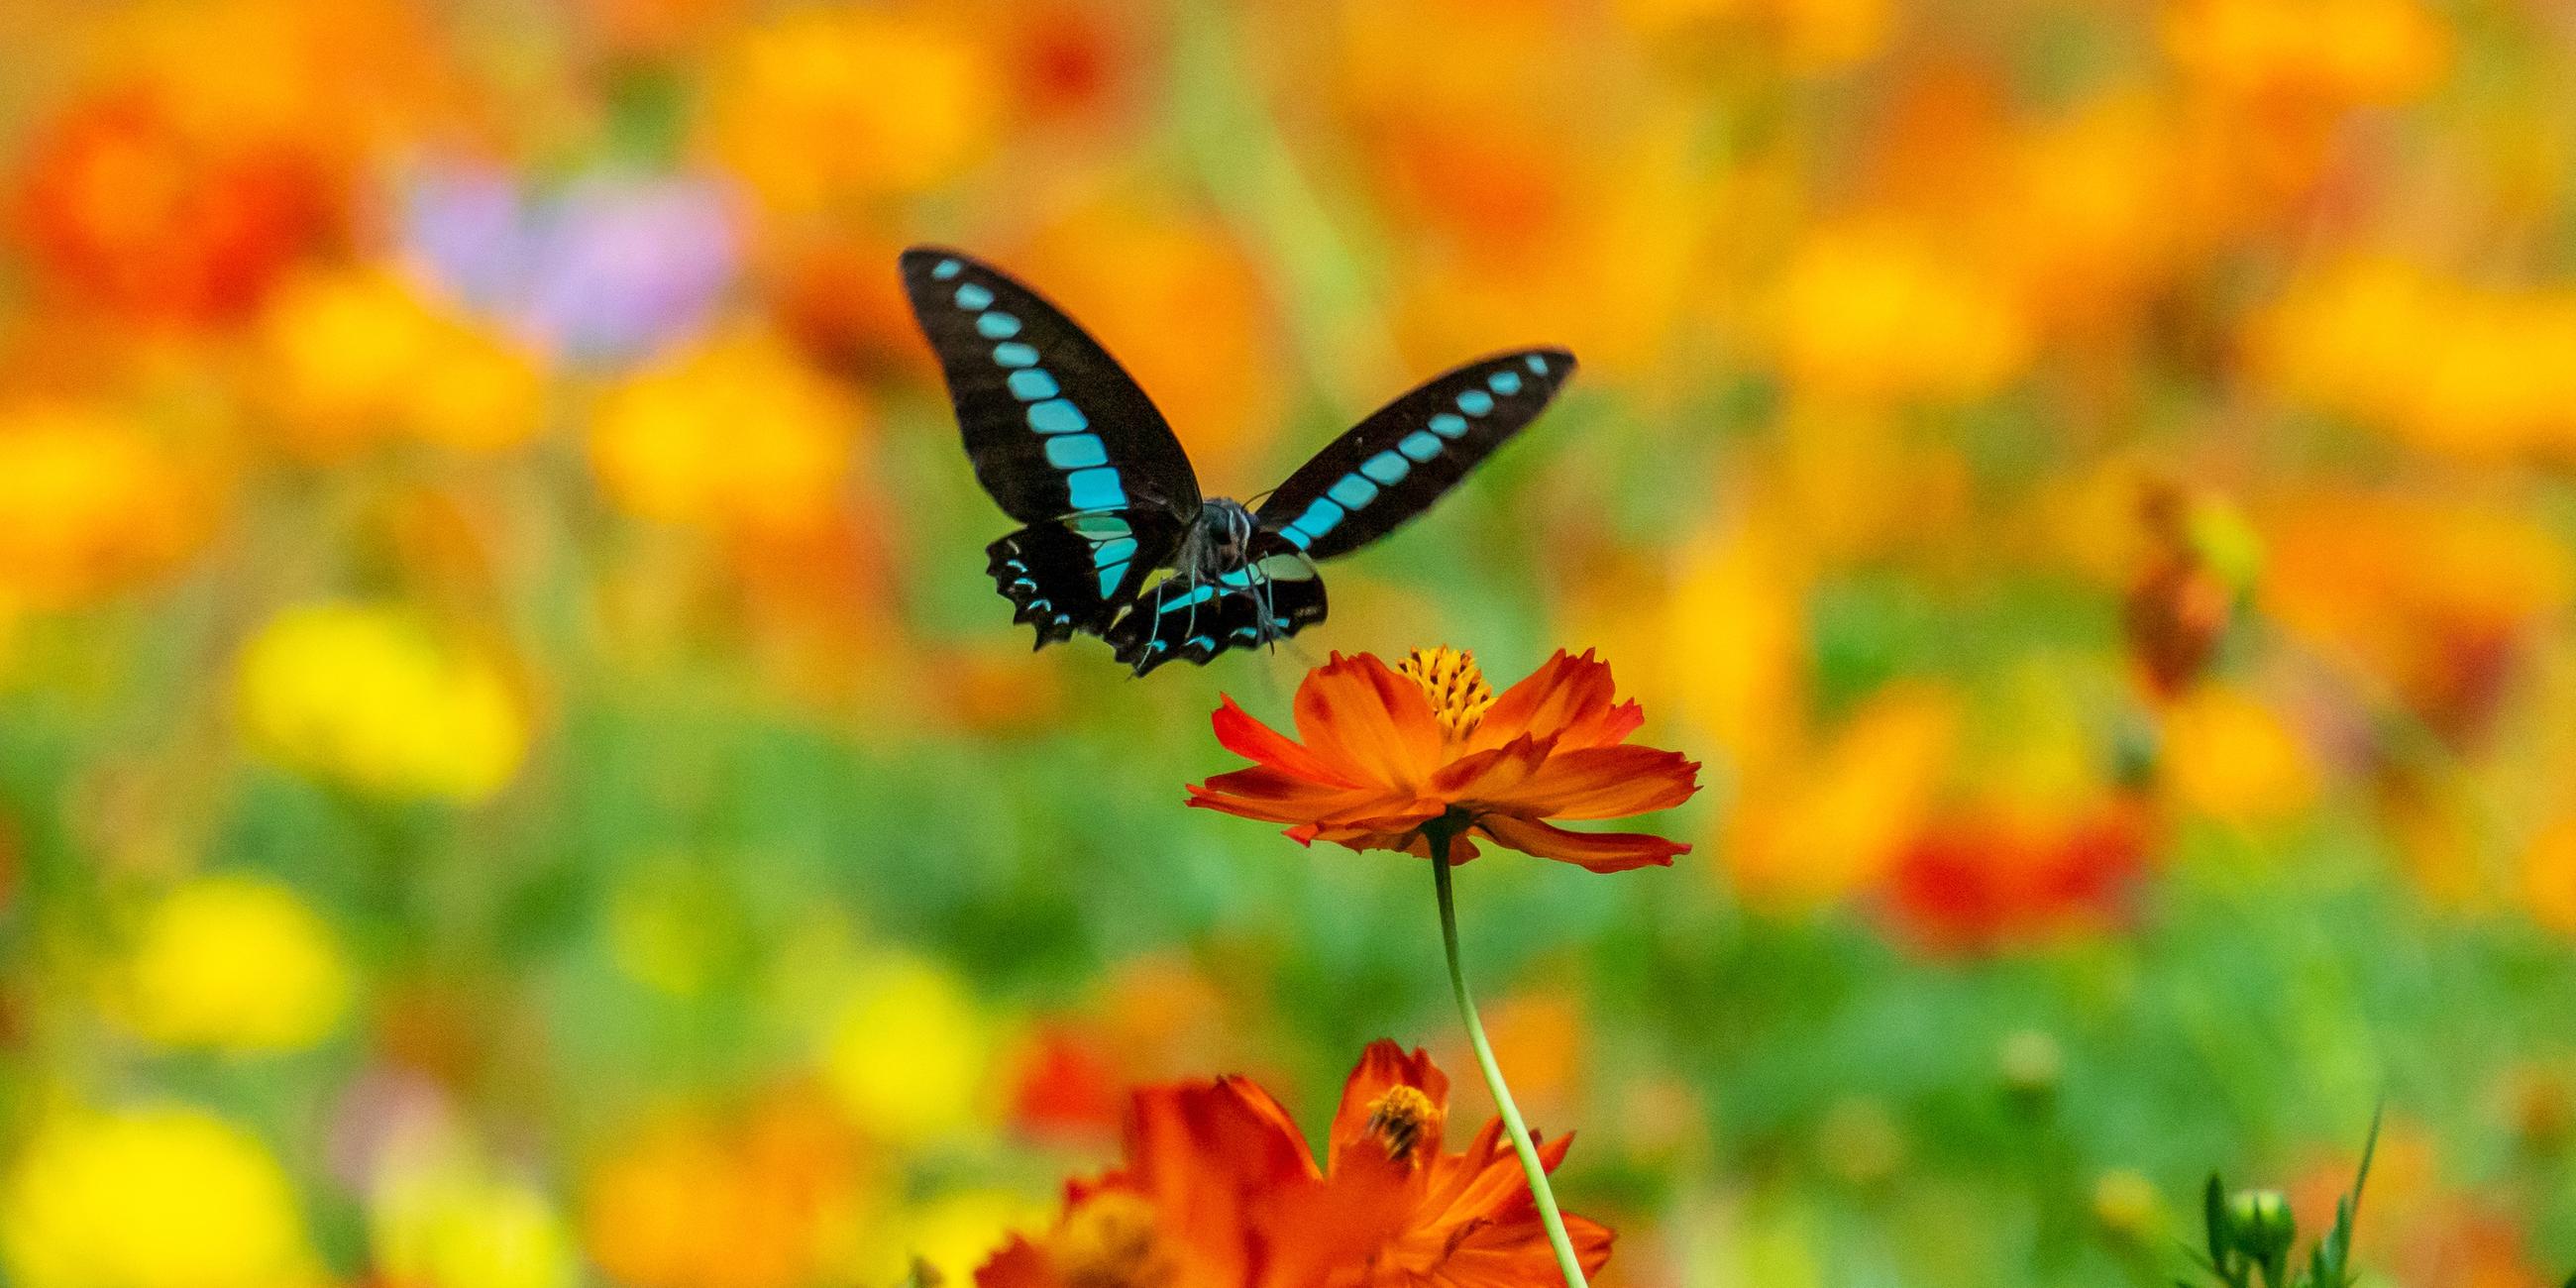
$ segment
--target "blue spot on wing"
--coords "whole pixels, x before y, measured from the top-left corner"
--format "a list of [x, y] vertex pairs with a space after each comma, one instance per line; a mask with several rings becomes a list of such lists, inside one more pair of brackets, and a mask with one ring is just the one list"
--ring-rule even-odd
[[1067, 434], [1048, 438], [1045, 443], [1046, 456], [1050, 464], [1062, 469], [1074, 469], [1105, 465], [1108, 459], [1104, 444], [1098, 436], [1090, 434]]
[[995, 299], [993, 292], [980, 284], [968, 283], [959, 286], [953, 296], [958, 307], [974, 311], [981, 311], [991, 306]]
[[1494, 405], [1493, 396], [1482, 390], [1471, 389], [1458, 395], [1455, 401], [1458, 407], [1470, 415], [1481, 416], [1491, 411]]
[[1112, 564], [1123, 564], [1132, 558], [1139, 548], [1137, 541], [1131, 538], [1117, 538], [1099, 543], [1092, 554], [1096, 565], [1105, 567]]
[[1428, 432], [1414, 431], [1398, 442], [1397, 450], [1412, 461], [1419, 463], [1428, 462], [1440, 454], [1443, 445], [1439, 438]]
[[1409, 472], [1412, 464], [1405, 457], [1392, 450], [1377, 454], [1360, 465], [1360, 471], [1379, 484], [1392, 486], [1400, 482]]
[[961, 262], [953, 258], [941, 260], [932, 270], [933, 279], [945, 281], [957, 277], [962, 270]]
[[1099, 510], [1122, 508], [1127, 502], [1116, 468], [1079, 469], [1066, 477], [1070, 509], [1077, 510]]
[[1039, 359], [1037, 351], [1029, 344], [1018, 342], [1009, 342], [994, 346], [993, 357], [996, 363], [1007, 368], [1023, 368], [1035, 366]]
[[1022, 328], [1021, 320], [1010, 314], [998, 311], [980, 314], [975, 322], [979, 333], [989, 339], [1001, 340], [1017, 335]]
[[1327, 489], [1327, 495], [1347, 509], [1356, 510], [1365, 506], [1376, 498], [1379, 490], [1376, 485], [1356, 474], [1350, 474], [1342, 477]]
[[1487, 385], [1497, 395], [1510, 396], [1518, 393], [1522, 386], [1522, 380], [1517, 373], [1506, 370], [1495, 372], [1487, 378]]
[[1533, 354], [1528, 357], [1525, 364], [1533, 374], [1543, 376], [1548, 375], [1549, 367], [1547, 361], [1543, 356]]
[[1051, 374], [1041, 369], [1030, 368], [1012, 371], [1007, 379], [1011, 392], [1022, 401], [1036, 401], [1057, 396], [1062, 390]]
[[1332, 500], [1319, 498], [1310, 504], [1307, 510], [1283, 530], [1283, 534], [1302, 550], [1308, 548], [1312, 542], [1323, 538], [1345, 517], [1346, 511]]
[[1031, 428], [1041, 434], [1075, 433], [1087, 429], [1089, 422], [1080, 410], [1068, 400], [1058, 398], [1034, 404], [1028, 409], [1027, 419]]
[[1453, 413], [1444, 412], [1431, 417], [1428, 423], [1431, 430], [1445, 437], [1455, 439], [1463, 436], [1467, 432], [1468, 424], [1464, 418]]

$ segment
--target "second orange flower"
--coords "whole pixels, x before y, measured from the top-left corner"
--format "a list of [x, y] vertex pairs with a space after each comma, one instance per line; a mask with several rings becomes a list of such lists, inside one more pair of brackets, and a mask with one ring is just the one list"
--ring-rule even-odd
[[1412, 651], [1396, 668], [1369, 654], [1334, 657], [1303, 680], [1293, 703], [1298, 740], [1270, 729], [1226, 698], [1212, 720], [1220, 743], [1257, 764], [1190, 787], [1191, 805], [1289, 825], [1285, 834], [1303, 844], [1325, 839], [1356, 850], [1389, 849], [1429, 857], [1426, 829], [1442, 823], [1460, 829], [1451, 862], [1474, 858], [1477, 839], [1604, 873], [1669, 862], [1690, 847], [1647, 833], [1578, 833], [1550, 821], [1618, 818], [1679, 805], [1696, 792], [1698, 764], [1675, 752], [1625, 743], [1644, 718], [1637, 702], [1616, 702], [1610, 668], [1587, 652], [1576, 658], [1560, 650], [1528, 677], [1496, 696], [1470, 653], [1436, 648]]

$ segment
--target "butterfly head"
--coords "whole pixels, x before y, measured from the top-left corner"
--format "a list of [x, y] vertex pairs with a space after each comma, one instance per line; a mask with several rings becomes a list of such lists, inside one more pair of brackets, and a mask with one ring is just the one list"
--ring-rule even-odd
[[1177, 564], [1180, 571], [1194, 581], [1209, 581], [1241, 568], [1249, 561], [1252, 541], [1258, 523], [1245, 506], [1226, 498], [1212, 498], [1206, 501], [1182, 548]]

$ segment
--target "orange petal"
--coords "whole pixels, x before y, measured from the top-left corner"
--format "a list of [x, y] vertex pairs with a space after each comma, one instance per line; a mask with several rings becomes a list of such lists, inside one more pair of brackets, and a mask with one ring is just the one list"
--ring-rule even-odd
[[1442, 733], [1420, 688], [1366, 653], [1347, 658], [1335, 653], [1325, 666], [1313, 670], [1302, 682], [1294, 702], [1295, 723], [1307, 748], [1347, 780], [1389, 784], [1413, 790], [1428, 780], [1438, 763]]
[[1314, 752], [1272, 729], [1242, 710], [1229, 696], [1221, 695], [1221, 706], [1212, 716], [1212, 724], [1219, 743], [1230, 751], [1299, 778], [1345, 787], [1360, 785]]
[[1172, 1211], [1244, 1210], [1272, 1188], [1318, 1177], [1319, 1172], [1294, 1121], [1270, 1094], [1245, 1078], [1229, 1077], [1210, 1083], [1177, 1083], [1142, 1088], [1134, 1093], [1127, 1131], [1126, 1156], [1136, 1183], [1161, 1208]]
[[[1669, 751], [1640, 746], [1617, 745], [1558, 752], [1512, 790], [1507, 800], [1514, 811], [1534, 816], [1573, 819], [1616, 818], [1679, 805], [1696, 792], [1698, 764]], [[1479, 799], [1500, 803], [1505, 798], [1489, 795]]]
[[1603, 737], [1613, 743], [1635, 725], [1632, 719], [1621, 729], [1622, 716], [1613, 709], [1614, 690], [1609, 666], [1594, 659], [1589, 651], [1577, 659], [1559, 650], [1532, 674], [1500, 694], [1467, 744], [1471, 751], [1499, 747], [1525, 734], [1551, 739], [1561, 746], [1602, 745]]
[[1412, 805], [1414, 798], [1373, 787], [1349, 788], [1322, 786], [1267, 766], [1256, 766], [1212, 777], [1206, 784], [1189, 785], [1190, 804], [1266, 821], [1289, 823], [1317, 822], [1359, 814], [1385, 814], [1398, 812]]
[[1525, 735], [1491, 750], [1472, 752], [1443, 767], [1430, 783], [1431, 794], [1447, 800], [1464, 804], [1518, 800], [1518, 792], [1547, 761], [1552, 744], [1545, 737]]
[[1485, 815], [1478, 819], [1478, 828], [1499, 844], [1540, 857], [1570, 862], [1596, 872], [1614, 872], [1647, 865], [1669, 865], [1675, 856], [1689, 852], [1690, 846], [1643, 833], [1580, 833], [1557, 828], [1543, 822], [1506, 815]]

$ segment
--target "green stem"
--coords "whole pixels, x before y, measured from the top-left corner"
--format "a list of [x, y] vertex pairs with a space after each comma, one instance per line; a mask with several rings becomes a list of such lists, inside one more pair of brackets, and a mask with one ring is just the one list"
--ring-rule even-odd
[[1568, 1288], [1589, 1288], [1553, 1195], [1545, 1167], [1493, 1055], [1463, 973], [1455, 915], [1450, 858], [1452, 844], [1465, 825], [1445, 817], [1426, 826], [1447, 963], [1458, 1008], [1487, 1087], [1495, 1101], [1528, 1182], [1535, 1205]]

